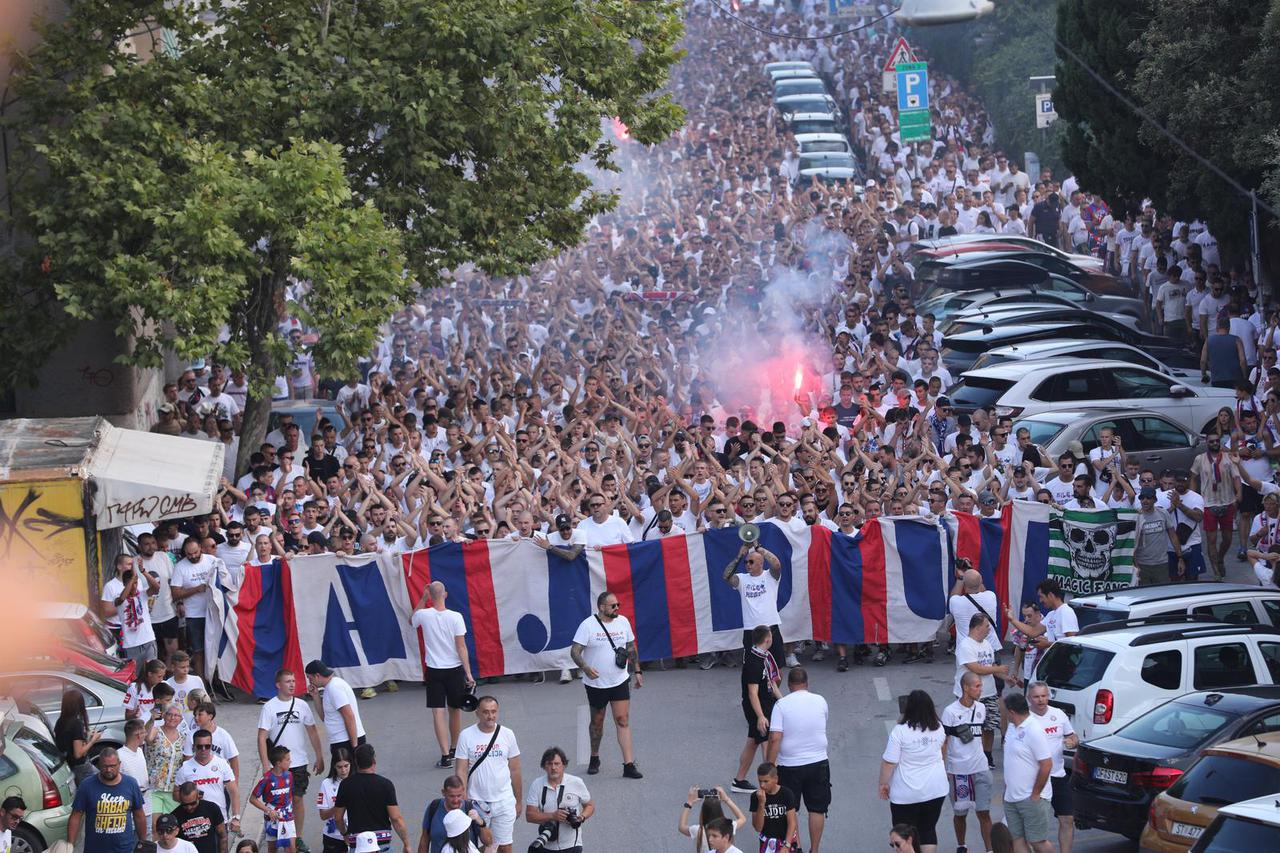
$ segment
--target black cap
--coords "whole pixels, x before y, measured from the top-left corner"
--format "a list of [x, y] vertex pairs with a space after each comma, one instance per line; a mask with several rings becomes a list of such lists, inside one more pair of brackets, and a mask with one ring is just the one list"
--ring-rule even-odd
[[324, 677], [328, 677], [334, 675], [334, 670], [322, 661], [318, 659], [314, 659], [306, 664], [304, 671], [306, 675], [318, 675]]
[[557, 529], [571, 528], [572, 526], [571, 520], [567, 514], [559, 514], [555, 519], [555, 525]]
[[953, 406], [948, 396], [942, 395], [937, 398], [935, 405], [939, 407], [948, 407]]
[[176, 831], [179, 827], [179, 823], [174, 815], [166, 813], [157, 817], [156, 822], [156, 828], [157, 832], [165, 832]]

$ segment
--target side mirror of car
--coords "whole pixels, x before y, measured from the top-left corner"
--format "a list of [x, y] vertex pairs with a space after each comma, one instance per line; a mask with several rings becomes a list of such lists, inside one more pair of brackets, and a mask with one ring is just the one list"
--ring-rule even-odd
[[1184, 385], [1178, 384], [1170, 385], [1169, 392], [1173, 397], [1178, 398], [1186, 397], [1192, 395], [1191, 389]]

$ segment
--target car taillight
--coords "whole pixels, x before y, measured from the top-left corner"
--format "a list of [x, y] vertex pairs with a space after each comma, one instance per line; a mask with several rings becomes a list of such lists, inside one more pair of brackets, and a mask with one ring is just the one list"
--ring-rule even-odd
[[1077, 750], [1074, 759], [1074, 773], [1083, 778], [1088, 776], [1089, 769], [1081, 751]]
[[60, 807], [63, 803], [61, 794], [56, 783], [46, 768], [38, 761], [32, 760], [40, 779], [42, 795], [42, 809], [50, 809]]
[[1094, 724], [1109, 724], [1112, 718], [1114, 707], [1114, 697], [1112, 692], [1107, 689], [1099, 689], [1096, 694], [1094, 707], [1093, 718]]
[[1005, 417], [1016, 418], [1021, 415], [1025, 407], [1009, 406], [995, 406], [995, 414], [999, 417]]
[[1182, 774], [1183, 770], [1167, 767], [1157, 767], [1150, 771], [1133, 773], [1130, 777], [1131, 783], [1142, 787], [1160, 790], [1166, 790], [1172, 786]]

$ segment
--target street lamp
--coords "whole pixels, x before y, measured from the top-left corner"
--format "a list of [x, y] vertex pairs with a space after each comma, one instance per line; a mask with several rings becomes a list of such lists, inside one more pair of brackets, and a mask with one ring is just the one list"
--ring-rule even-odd
[[994, 7], [992, 0], [904, 0], [895, 16], [899, 23], [910, 26], [929, 26], [950, 24], [974, 20], [993, 11]]

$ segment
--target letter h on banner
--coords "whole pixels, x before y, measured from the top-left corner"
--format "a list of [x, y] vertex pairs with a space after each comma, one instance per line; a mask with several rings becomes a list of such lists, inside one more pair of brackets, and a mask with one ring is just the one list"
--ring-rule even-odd
[[376, 562], [360, 566], [338, 565], [336, 569], [346, 601], [345, 609], [336, 585], [330, 585], [322, 647], [322, 658], [328, 665], [339, 668], [381, 664], [394, 659], [402, 659], [407, 656], [397, 617]]

